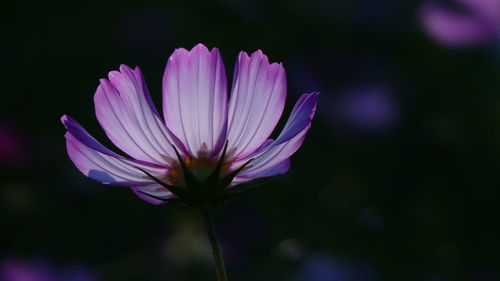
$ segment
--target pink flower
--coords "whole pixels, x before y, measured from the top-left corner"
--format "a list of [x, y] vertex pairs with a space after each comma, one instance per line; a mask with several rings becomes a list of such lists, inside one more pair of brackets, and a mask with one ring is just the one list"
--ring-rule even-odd
[[105, 184], [128, 186], [141, 198], [153, 204], [159, 204], [169, 201], [198, 204], [203, 203], [217, 203], [244, 189], [235, 185], [285, 173], [290, 167], [290, 156], [300, 147], [309, 128], [316, 108], [317, 92], [302, 95], [294, 107], [286, 125], [275, 140], [269, 138], [282, 114], [286, 96], [286, 80], [283, 65], [276, 63], [270, 64], [267, 57], [259, 50], [250, 55], [244, 52], [239, 54], [236, 64], [231, 93], [228, 101], [226, 75], [218, 49], [209, 50], [201, 43], [190, 50], [176, 49], [168, 61], [163, 79], [163, 120], [159, 115], [151, 99], [143, 77], [139, 68], [132, 69], [122, 64], [119, 71], [111, 71], [107, 79], [101, 79], [94, 97], [97, 119], [111, 141], [129, 157], [125, 157], [109, 150], [92, 137], [75, 121], [66, 115], [61, 118], [67, 130], [66, 137], [69, 157], [83, 174]]
[[446, 6], [433, 1], [426, 2], [421, 6], [420, 13], [420, 19], [425, 30], [438, 42], [445, 45], [455, 47], [463, 47], [486, 43], [493, 41], [500, 36], [500, 0], [455, 0], [458, 7], [454, 9], [450, 6]]

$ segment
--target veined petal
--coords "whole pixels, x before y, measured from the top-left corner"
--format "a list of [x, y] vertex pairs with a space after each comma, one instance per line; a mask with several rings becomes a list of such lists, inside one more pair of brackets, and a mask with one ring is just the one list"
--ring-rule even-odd
[[320, 92], [314, 92], [310, 94], [306, 94], [302, 95], [296, 103], [289, 117], [285, 126], [273, 145], [278, 145], [285, 142], [289, 140], [304, 130], [308, 126], [309, 126], [315, 113], [317, 101], [317, 98]]
[[289, 158], [281, 162], [263, 170], [259, 172], [253, 173], [254, 174], [247, 173], [246, 172], [244, 176], [236, 176], [231, 184], [233, 186], [243, 183], [251, 181], [257, 178], [270, 177], [286, 173], [290, 168], [290, 166], [291, 162]]
[[299, 148], [303, 141], [307, 132], [311, 126], [311, 121], [315, 113], [317, 100], [318, 92], [314, 92], [310, 94], [305, 94], [301, 96], [295, 105], [288, 120], [278, 138], [274, 141], [267, 140], [261, 147], [251, 154], [244, 158], [237, 161], [233, 164], [233, 170], [252, 157], [253, 159], [249, 166], [240, 173], [237, 177], [252, 178], [269, 176], [267, 172], [271, 172], [284, 170], [285, 166], [279, 166], [285, 161]]
[[107, 135], [116, 146], [129, 155], [136, 159], [162, 165], [169, 164], [168, 159], [176, 157], [171, 144], [178, 144], [179, 142], [168, 130], [158, 114], [156, 109], [153, 104], [141, 72], [139, 68], [133, 70], [122, 64], [119, 71], [113, 71], [109, 73], [109, 80], [103, 78], [94, 96], [96, 114], [97, 118]]
[[135, 187], [131, 187], [132, 191], [140, 198], [151, 204], [158, 205], [166, 204], [168, 202], [157, 199], [160, 198], [167, 199], [175, 197], [172, 193], [165, 188], [158, 184], [153, 184], [151, 185]]
[[257, 149], [250, 154], [237, 160], [238, 163], [249, 160], [248, 159], [257, 157], [262, 152], [270, 149], [275, 146], [279, 145], [288, 141], [308, 128], [310, 125], [316, 109], [317, 99], [319, 92], [314, 92], [310, 94], [303, 94], [296, 103], [284, 127], [276, 140], [268, 139]]
[[[253, 156], [254, 160], [237, 176], [240, 178], [254, 178], [270, 176], [267, 170], [275, 170], [278, 174], [279, 168], [284, 169], [285, 167], [283, 162], [296, 152], [301, 145], [310, 126], [310, 124], [298, 134], [291, 139], [278, 145], [272, 145]], [[233, 169], [240, 167], [243, 161], [240, 161], [233, 164]]]
[[86, 132], [78, 123], [68, 116], [64, 115], [61, 120], [68, 131], [65, 136], [67, 144], [68, 155], [78, 169], [86, 176], [95, 180], [106, 184], [130, 186], [141, 186], [155, 183], [137, 168], [140, 168], [150, 173], [159, 177], [164, 177], [167, 172], [167, 169], [151, 164], [134, 160], [127, 159], [113, 152], [106, 148]]
[[230, 97], [228, 115], [228, 149], [236, 159], [241, 158], [251, 153], [261, 146], [263, 142], [267, 139], [274, 129], [282, 113], [284, 107], [286, 95], [286, 81], [285, 72], [283, 66], [277, 63], [269, 64], [268, 58], [260, 50], [255, 52], [249, 57], [247, 53], [241, 52], [236, 63], [231, 95]]
[[195, 157], [208, 154], [210, 156], [217, 154], [223, 146], [226, 137], [227, 115], [227, 84], [224, 66], [218, 50], [214, 48], [210, 52], [203, 44], [199, 44], [190, 51], [183, 49], [176, 49], [168, 61], [163, 79], [163, 107], [165, 120], [168, 128], [184, 143], [187, 153]]

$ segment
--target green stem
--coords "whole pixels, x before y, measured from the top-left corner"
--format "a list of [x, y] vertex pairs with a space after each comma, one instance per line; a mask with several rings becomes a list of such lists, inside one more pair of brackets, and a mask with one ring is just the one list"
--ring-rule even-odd
[[216, 272], [218, 281], [228, 281], [227, 276], [225, 268], [224, 263], [218, 241], [214, 222], [213, 213], [213, 207], [209, 205], [201, 206], [201, 210], [203, 214], [204, 219], [206, 223], [213, 256], [215, 264]]

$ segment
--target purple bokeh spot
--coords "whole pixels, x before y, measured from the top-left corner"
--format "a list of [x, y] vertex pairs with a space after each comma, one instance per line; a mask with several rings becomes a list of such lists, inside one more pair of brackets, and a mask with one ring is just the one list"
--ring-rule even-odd
[[361, 87], [352, 88], [345, 91], [338, 96], [332, 99], [331, 117], [336, 124], [348, 129], [368, 133], [383, 132], [392, 129], [397, 123], [399, 119], [399, 107], [389, 90], [381, 86], [359, 86]]
[[331, 259], [324, 257], [314, 257], [306, 262], [304, 269], [300, 277], [299, 281], [346, 281], [350, 280], [349, 275], [347, 269], [335, 261]]
[[373, 128], [374, 127], [384, 127], [392, 123], [395, 118], [395, 108], [391, 100], [379, 90], [370, 90], [353, 96], [345, 101], [346, 117], [354, 124], [361, 126]]
[[379, 280], [376, 271], [370, 266], [358, 260], [345, 260], [324, 254], [316, 254], [306, 259], [301, 268], [298, 277], [298, 281], [374, 281]]
[[54, 265], [44, 260], [30, 260], [30, 261], [15, 259], [6, 259], [1, 262], [0, 267], [0, 280], [3, 281], [96, 281], [98, 280], [92, 272], [84, 266], [78, 265], [74, 265], [64, 268], [55, 267]]
[[455, 0], [455, 5], [445, 5], [436, 1], [429, 0], [423, 3], [419, 11], [418, 15], [423, 28], [434, 40], [441, 44], [451, 47], [464, 47], [493, 42], [500, 37], [500, 0]]

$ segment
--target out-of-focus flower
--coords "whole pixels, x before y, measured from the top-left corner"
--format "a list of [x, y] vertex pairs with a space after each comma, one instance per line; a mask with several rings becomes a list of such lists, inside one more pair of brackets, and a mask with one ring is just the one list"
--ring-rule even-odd
[[332, 108], [330, 116], [334, 124], [357, 132], [368, 133], [375, 133], [384, 132], [391, 129], [397, 124], [399, 117], [399, 109], [389, 89], [382, 85], [363, 85], [347, 89], [342, 92], [331, 100]]
[[378, 275], [372, 266], [370, 266], [362, 262], [356, 261], [351, 261], [339, 259], [326, 254], [314, 254], [306, 259], [303, 263], [300, 269], [297, 280], [300, 281], [373, 281], [378, 280]]
[[27, 261], [15, 259], [6, 259], [0, 263], [0, 280], [5, 281], [96, 281], [98, 280], [93, 273], [83, 266], [78, 265], [62, 268], [58, 268], [46, 261], [41, 260], [31, 261]]
[[444, 45], [452, 47], [464, 47], [491, 42], [500, 37], [500, 0], [455, 0], [456, 5], [445, 5], [431, 0], [423, 4], [419, 11], [419, 16], [424, 29], [438, 42]]
[[122, 65], [119, 71], [111, 71], [107, 79], [101, 79], [94, 98], [97, 118], [107, 135], [114, 144], [133, 159], [126, 158], [107, 149], [91, 136], [75, 121], [66, 115], [61, 118], [66, 128], [67, 150], [71, 159], [83, 174], [102, 183], [115, 185], [130, 186], [139, 197], [153, 204], [160, 204], [168, 201], [192, 204], [217, 203], [227, 199], [237, 193], [244, 191], [244, 187], [229, 188], [256, 179], [285, 173], [289, 168], [291, 155], [300, 147], [309, 128], [316, 108], [317, 93], [305, 94], [300, 97], [282, 131], [275, 140], [269, 138], [281, 116], [284, 107], [286, 92], [286, 80], [283, 65], [276, 63], [270, 64], [267, 57], [259, 50], [249, 56], [245, 51], [239, 54], [235, 68], [231, 95], [228, 102], [225, 69], [218, 50], [214, 48], [210, 51], [200, 43], [190, 51], [177, 48], [168, 61], [163, 79], [163, 121], [152, 102], [140, 69]]

